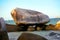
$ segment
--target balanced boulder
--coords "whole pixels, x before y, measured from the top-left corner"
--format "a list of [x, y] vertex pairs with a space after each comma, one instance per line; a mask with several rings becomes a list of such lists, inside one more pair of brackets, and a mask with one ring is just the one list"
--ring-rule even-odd
[[36, 24], [34, 23], [44, 24], [48, 22], [49, 22], [49, 17], [46, 15], [40, 12], [32, 10], [24, 9], [20, 8], [16, 8], [12, 10], [11, 14], [16, 24]]

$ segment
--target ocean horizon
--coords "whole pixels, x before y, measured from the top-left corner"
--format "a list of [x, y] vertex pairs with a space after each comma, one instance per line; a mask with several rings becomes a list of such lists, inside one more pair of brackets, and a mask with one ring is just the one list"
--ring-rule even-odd
[[[49, 25], [47, 24], [51, 24], [55, 25], [60, 19], [60, 18], [50, 18], [50, 21], [46, 24]], [[16, 25], [14, 21], [15, 20], [5, 20], [6, 24], [9, 24]]]

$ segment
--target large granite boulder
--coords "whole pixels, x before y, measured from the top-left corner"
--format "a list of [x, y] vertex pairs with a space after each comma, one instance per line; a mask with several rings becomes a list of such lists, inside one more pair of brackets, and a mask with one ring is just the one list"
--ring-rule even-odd
[[0, 18], [0, 40], [9, 40], [7, 32], [5, 23], [3, 18]]
[[22, 33], [21, 36], [16, 40], [47, 40], [47, 39], [39, 35], [34, 34], [30, 33]]
[[12, 10], [11, 14], [16, 24], [33, 24], [37, 23], [40, 24], [44, 24], [48, 22], [49, 22], [49, 17], [46, 15], [40, 12], [31, 10], [19, 8], [16, 8]]

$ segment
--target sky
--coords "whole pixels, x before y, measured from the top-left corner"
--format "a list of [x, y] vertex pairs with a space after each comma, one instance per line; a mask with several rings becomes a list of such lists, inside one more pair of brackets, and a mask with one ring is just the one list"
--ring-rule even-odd
[[29, 9], [38, 11], [43, 13], [49, 16], [49, 18], [51, 18], [60, 17], [60, 0], [0, 0], [0, 17], [2, 17], [6, 20], [12, 20], [11, 14], [11, 10], [17, 7], [20, 8]]

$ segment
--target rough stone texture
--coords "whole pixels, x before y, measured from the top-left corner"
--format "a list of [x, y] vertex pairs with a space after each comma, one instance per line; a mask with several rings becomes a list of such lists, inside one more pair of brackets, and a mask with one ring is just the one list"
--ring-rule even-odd
[[34, 31], [35, 29], [35, 27], [31, 26], [29, 26], [27, 30], [30, 31]]
[[51, 31], [50, 33], [45, 36], [45, 38], [47, 38], [49, 40], [60, 40], [60, 32], [56, 31]]
[[7, 32], [5, 23], [3, 18], [0, 18], [0, 40], [9, 40]]
[[43, 37], [42, 36], [30, 33], [22, 33], [20, 37], [19, 36], [18, 40], [48, 40]]
[[60, 30], [60, 19], [56, 24], [55, 28], [58, 30]]
[[38, 23], [42, 24], [40, 23], [44, 24], [48, 22], [49, 21], [49, 17], [46, 15], [40, 12], [31, 10], [19, 8], [16, 8], [12, 10], [11, 14], [13, 18], [17, 25], [18, 24], [23, 23], [24, 24], [28, 24], [29, 23], [30, 24]]
[[51, 24], [47, 25], [46, 30], [56, 30], [55, 26], [56, 25]]

